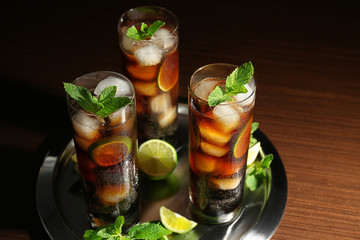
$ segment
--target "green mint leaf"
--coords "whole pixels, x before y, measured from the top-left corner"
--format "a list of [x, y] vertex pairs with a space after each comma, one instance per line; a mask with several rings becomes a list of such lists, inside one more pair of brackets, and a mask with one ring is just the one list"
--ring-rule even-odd
[[257, 122], [253, 122], [251, 128], [251, 134], [252, 134], [258, 129], [259, 125], [259, 123]]
[[140, 29], [140, 33], [144, 33], [147, 32], [148, 26], [148, 25], [142, 22], [141, 25]]
[[127, 31], [126, 35], [130, 38], [140, 40], [144, 40], [140, 33], [136, 28], [137, 27], [134, 26], [130, 27]]
[[217, 86], [210, 94], [208, 98], [208, 103], [210, 107], [215, 106], [223, 102], [229, 101], [233, 101], [232, 100], [231, 96], [228, 95], [224, 89], [219, 86]]
[[259, 179], [257, 180], [262, 180], [263, 177], [266, 177], [266, 173], [262, 167], [260, 166], [261, 167], [256, 167], [256, 169], [255, 176]]
[[85, 110], [94, 113], [101, 118], [105, 118], [114, 112], [123, 107], [124, 107], [131, 102], [130, 98], [126, 97], [115, 97], [117, 86], [109, 86], [104, 89], [100, 94], [98, 99], [90, 93], [90, 91], [86, 88], [69, 83], [64, 83], [64, 87], [66, 92]]
[[90, 229], [89, 229], [85, 231], [83, 235], [83, 239], [86, 240], [92, 239], [91, 238], [91, 237], [94, 232], [94, 230]]
[[259, 125], [259, 123], [257, 122], [252, 122], [251, 131], [250, 139], [249, 144], [249, 148], [250, 148], [255, 145], [258, 141], [257, 139], [253, 137], [253, 133], [258, 129]]
[[269, 154], [267, 155], [261, 160], [260, 165], [261, 168], [265, 169], [269, 168], [271, 163], [273, 159], [273, 154]]
[[256, 138], [255, 139], [251, 133], [249, 144], [249, 148], [250, 148], [255, 145], [258, 141]]
[[98, 231], [97, 235], [103, 238], [108, 238], [106, 239], [113, 237], [117, 235], [115, 232], [117, 232], [114, 229], [114, 224], [108, 224], [110, 225], [105, 225], [107, 226], [103, 228]]
[[128, 235], [133, 239], [155, 240], [157, 240], [163, 236], [168, 235], [172, 233], [171, 231], [163, 227], [159, 224], [152, 223], [148, 222], [145, 223], [136, 225], [130, 229]]
[[245, 180], [245, 183], [248, 188], [252, 191], [256, 190], [258, 186], [258, 181], [254, 175], [248, 175]]
[[87, 88], [75, 85], [76, 84], [68, 83], [64, 83], [64, 87], [66, 92], [71, 96], [84, 110], [89, 111], [94, 113], [98, 111], [103, 107], [101, 103], [98, 100], [98, 99], [93, 96]]
[[155, 32], [163, 26], [165, 25], [165, 22], [159, 20], [155, 21], [149, 28], [148, 26], [145, 37], [147, 38], [151, 38]]
[[114, 112], [130, 103], [132, 101], [127, 97], [117, 97], [115, 98], [107, 99], [106, 101], [102, 102], [103, 106], [103, 108], [96, 112], [96, 116], [97, 115], [102, 118], [105, 118]]
[[118, 216], [120, 217], [117, 217], [115, 221], [114, 228], [115, 232], [120, 235], [122, 231], [122, 227], [125, 221], [124, 217], [122, 216]]
[[98, 100], [102, 103], [110, 99], [114, 98], [114, 97], [116, 93], [117, 87], [115, 86], [109, 86], [102, 90], [102, 91], [99, 96], [99, 99]]
[[141, 25], [139, 33], [141, 37], [142, 40], [146, 40], [147, 37], [148, 25], [142, 22]]
[[134, 26], [128, 28], [126, 35], [130, 38], [136, 39], [139, 40], [145, 40], [151, 38], [155, 32], [163, 26], [165, 25], [165, 22], [158, 20], [148, 27], [148, 25], [142, 22], [140, 27], [140, 31]]
[[225, 85], [225, 90], [217, 86], [210, 94], [208, 100], [209, 106], [214, 106], [226, 101], [232, 101], [231, 97], [240, 93], [245, 93], [248, 91], [244, 85], [248, 83], [251, 79], [254, 73], [254, 69], [252, 63], [248, 62], [235, 69], [231, 74], [227, 77]]
[[253, 75], [254, 71], [254, 70], [253, 66], [251, 62], [248, 62], [235, 69], [227, 78], [225, 87], [226, 91], [231, 93], [234, 95], [241, 93], [245, 93], [248, 91], [247, 90], [244, 85], [248, 83], [251, 79]]
[[86, 230], [83, 236], [83, 240], [101, 240], [104, 238], [98, 235], [99, 230], [103, 229], [101, 228], [95, 230], [91, 229]]

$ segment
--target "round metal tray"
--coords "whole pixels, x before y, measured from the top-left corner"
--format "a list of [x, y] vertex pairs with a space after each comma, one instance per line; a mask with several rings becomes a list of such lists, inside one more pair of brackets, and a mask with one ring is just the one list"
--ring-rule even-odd
[[[70, 131], [47, 153], [39, 173], [36, 192], [36, 197], [38, 212], [43, 225], [50, 237], [55, 240], [65, 239], [70, 240], [81, 240], [85, 229], [91, 228], [87, 219], [81, 179], [75, 169], [75, 163], [70, 159], [75, 150]], [[252, 192], [245, 189], [241, 216], [231, 223], [218, 225], [209, 225], [198, 223], [197, 227], [185, 235], [173, 235], [168, 239], [185, 239], [190, 240], [201, 239], [216, 240], [255, 239], [259, 240], [270, 239], [276, 230], [284, 213], [287, 197], [287, 182], [285, 170], [278, 153], [270, 140], [258, 129], [253, 135], [261, 142], [265, 154], [273, 153], [274, 159], [271, 165], [271, 173], [264, 183], [256, 190]], [[159, 220], [159, 209], [162, 205], [191, 219], [192, 217], [189, 210], [188, 191], [189, 176], [188, 155], [188, 112], [187, 105], [179, 103], [179, 127], [174, 144], [178, 153], [178, 165], [175, 170], [167, 179], [159, 181], [144, 180], [140, 175], [141, 222]]]

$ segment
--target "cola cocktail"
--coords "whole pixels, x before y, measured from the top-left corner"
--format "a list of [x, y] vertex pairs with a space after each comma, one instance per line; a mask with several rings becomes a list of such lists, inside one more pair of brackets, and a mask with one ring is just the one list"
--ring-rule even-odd
[[[86, 205], [90, 222], [93, 227], [97, 227], [114, 222], [117, 216], [121, 215], [125, 217], [125, 228], [132, 226], [139, 221], [138, 178], [138, 170], [136, 166], [137, 139], [135, 94], [132, 83], [123, 75], [112, 72], [101, 71], [87, 74], [80, 77], [66, 87], [68, 108], [72, 123], [77, 160], [80, 174], [84, 184]], [[120, 100], [126, 100], [126, 105], [117, 109]]]
[[240, 213], [244, 184], [247, 158], [255, 98], [255, 82], [253, 78], [244, 86], [247, 90], [247, 93], [240, 93], [229, 98], [230, 99], [215, 106], [210, 106], [208, 100], [210, 94], [218, 85], [222, 89], [226, 88], [226, 79], [238, 66], [227, 64], [210, 64], [199, 69], [192, 75], [189, 85], [189, 153], [190, 175], [190, 200], [192, 212], [206, 223], [222, 223], [230, 221], [237, 217]]
[[[179, 67], [178, 58], [178, 21], [175, 15], [168, 10], [160, 7], [138, 7], [125, 12], [121, 17], [118, 24], [119, 40], [123, 62], [124, 73], [132, 82], [135, 88], [136, 94], [139, 137], [141, 141], [154, 138], [169, 139], [174, 133], [177, 128], [177, 108]], [[164, 24], [152, 35], [135, 39], [128, 33], [130, 29], [140, 32], [145, 29], [149, 29], [155, 23], [160, 21]]]

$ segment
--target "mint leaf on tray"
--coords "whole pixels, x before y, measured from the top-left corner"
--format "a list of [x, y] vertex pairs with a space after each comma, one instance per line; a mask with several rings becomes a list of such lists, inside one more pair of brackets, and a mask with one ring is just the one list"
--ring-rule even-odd
[[168, 235], [172, 233], [171, 231], [165, 228], [159, 223], [146, 222], [141, 224], [138, 224], [130, 228], [128, 235], [122, 235], [122, 227], [125, 221], [123, 216], [116, 217], [115, 224], [110, 224], [94, 229], [90, 229], [86, 230], [83, 236], [83, 240], [130, 240], [134, 239], [155, 240], [159, 239], [162, 237]]
[[[251, 164], [247, 166], [245, 183], [246, 187], [250, 189], [252, 191], [254, 191], [259, 187], [266, 177], [268, 173], [266, 172], [270, 171], [270, 165], [273, 159], [273, 154], [269, 154], [265, 155], [261, 147], [260, 146], [260, 150], [256, 160]], [[253, 122], [252, 124], [250, 141], [249, 145], [249, 149], [250, 148], [255, 145], [258, 141], [253, 135], [253, 133], [257, 130], [259, 126], [259, 122]]]

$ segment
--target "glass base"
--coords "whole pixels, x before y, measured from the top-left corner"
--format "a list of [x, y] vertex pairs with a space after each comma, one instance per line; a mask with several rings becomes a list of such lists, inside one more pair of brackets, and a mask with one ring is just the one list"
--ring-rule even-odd
[[210, 216], [206, 214], [205, 214], [190, 203], [190, 209], [194, 218], [195, 218], [202, 222], [206, 224], [222, 224], [229, 223], [233, 221], [241, 216], [242, 210], [241, 206], [240, 206], [233, 211], [228, 213], [219, 214], [215, 216]]
[[[130, 208], [127, 214], [122, 214], [122, 216], [124, 216], [125, 221], [123, 226], [122, 227], [122, 232], [127, 233], [130, 228], [140, 222], [140, 205], [138, 199], [135, 204]], [[93, 228], [96, 228], [104, 225], [113, 224], [118, 216], [116, 216], [111, 217], [111, 221], [108, 216], [107, 220], [102, 217], [96, 217], [92, 214], [89, 213], [88, 217], [90, 221], [90, 223]]]

